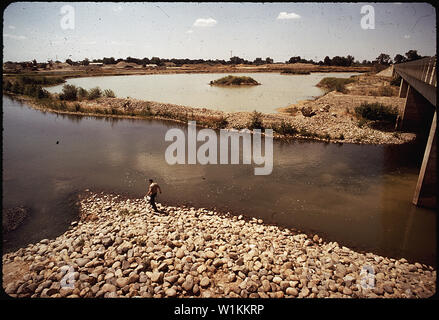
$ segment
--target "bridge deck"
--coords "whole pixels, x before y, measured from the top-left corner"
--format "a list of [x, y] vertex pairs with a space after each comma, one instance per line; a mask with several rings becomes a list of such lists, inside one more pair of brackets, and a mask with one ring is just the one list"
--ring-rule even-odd
[[394, 71], [402, 77], [408, 83], [416, 90], [426, 98], [433, 106], [437, 107], [436, 92], [437, 85], [436, 74], [436, 57], [429, 57], [409, 62], [394, 65]]

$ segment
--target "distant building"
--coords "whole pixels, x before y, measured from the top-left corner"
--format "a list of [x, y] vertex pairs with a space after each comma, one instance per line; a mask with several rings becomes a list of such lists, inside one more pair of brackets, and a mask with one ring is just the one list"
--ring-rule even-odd
[[176, 67], [176, 64], [173, 62], [165, 62], [164, 65], [166, 67]]

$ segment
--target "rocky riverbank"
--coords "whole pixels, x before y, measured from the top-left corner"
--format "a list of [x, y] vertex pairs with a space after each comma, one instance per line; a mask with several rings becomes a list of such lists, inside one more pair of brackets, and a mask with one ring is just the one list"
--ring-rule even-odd
[[120, 196], [86, 191], [79, 197], [80, 221], [73, 223], [70, 229], [55, 239], [45, 239], [14, 252], [3, 255], [3, 286], [8, 294], [15, 297], [177, 297], [308, 298], [347, 298], [351, 297], [368, 298], [427, 298], [435, 293], [436, 271], [431, 266], [383, 257], [370, 253], [365, 254], [357, 252], [333, 242], [326, 242], [317, 235], [309, 236], [298, 231], [265, 224], [260, 220], [186, 207], [160, 206], [161, 214], [149, 212], [144, 199], [127, 199]]

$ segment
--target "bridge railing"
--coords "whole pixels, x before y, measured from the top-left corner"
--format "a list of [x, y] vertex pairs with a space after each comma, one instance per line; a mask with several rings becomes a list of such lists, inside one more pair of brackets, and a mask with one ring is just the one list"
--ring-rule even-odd
[[436, 72], [436, 56], [421, 59], [404, 63], [396, 64], [394, 66], [394, 72], [398, 73], [402, 78], [406, 81], [429, 100], [436, 107], [436, 89], [437, 85]]
[[432, 57], [429, 57], [413, 61], [398, 64], [394, 65], [394, 68], [397, 73], [403, 73], [408, 76], [424, 82], [435, 87], [437, 86], [436, 75], [436, 56]]

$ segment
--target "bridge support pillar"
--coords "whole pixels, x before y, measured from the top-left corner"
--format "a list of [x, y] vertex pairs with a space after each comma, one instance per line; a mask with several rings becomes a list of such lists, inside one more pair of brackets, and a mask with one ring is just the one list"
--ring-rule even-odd
[[402, 98], [406, 98], [407, 96], [408, 86], [409, 86], [408, 82], [401, 78], [400, 88], [399, 93], [399, 97]]
[[436, 182], [437, 176], [436, 166], [437, 156], [437, 132], [436, 128], [437, 114], [436, 110], [431, 124], [430, 131], [424, 155], [413, 200], [414, 205], [433, 208], [437, 208], [437, 186]]
[[403, 113], [398, 121], [396, 129], [400, 131], [418, 132], [420, 128], [423, 128], [424, 122], [431, 119], [431, 115], [425, 114], [426, 109], [429, 102], [419, 93], [412, 87], [408, 84], [407, 91], [407, 95], [404, 109]]

